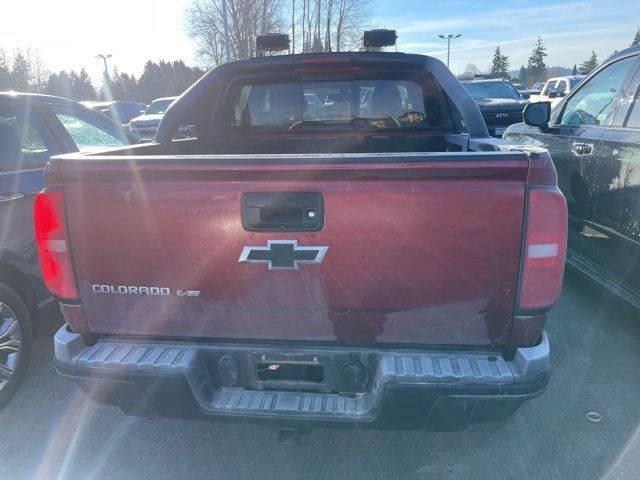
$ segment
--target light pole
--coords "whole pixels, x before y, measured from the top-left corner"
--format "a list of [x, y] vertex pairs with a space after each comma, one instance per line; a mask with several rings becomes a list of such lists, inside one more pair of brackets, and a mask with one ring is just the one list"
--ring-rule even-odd
[[457, 35], [451, 34], [447, 34], [449, 35], [438, 35], [439, 38], [448, 40], [447, 41], [447, 68], [449, 68], [450, 62], [450, 44], [452, 39], [460, 38], [461, 34], [455, 34]]
[[94, 58], [101, 59], [102, 59], [104, 63], [105, 77], [105, 78], [109, 78], [108, 68], [107, 63], [107, 59], [112, 57], [112, 54], [99, 54]]
[[230, 49], [229, 26], [228, 25], [227, 2], [227, 0], [222, 0], [223, 14], [223, 23], [225, 47], [225, 52], [226, 62], [230, 62], [231, 58]]

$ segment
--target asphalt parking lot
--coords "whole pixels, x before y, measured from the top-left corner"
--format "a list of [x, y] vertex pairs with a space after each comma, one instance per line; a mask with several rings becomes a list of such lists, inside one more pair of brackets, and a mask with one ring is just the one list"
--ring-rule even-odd
[[[568, 271], [561, 300], [553, 311], [547, 328], [552, 348], [553, 376], [545, 394], [529, 402], [505, 422], [473, 425], [466, 431], [454, 433], [404, 432], [318, 429], [301, 438], [298, 446], [280, 446], [271, 427], [126, 417], [117, 408], [99, 405], [87, 399], [72, 383], [55, 375], [51, 337], [59, 324], [59, 319], [40, 330], [34, 346], [34, 355], [26, 381], [12, 402], [0, 414], [0, 479], [49, 478], [154, 478], [271, 478], [288, 479], [311, 478], [391, 478], [395, 479], [534, 478], [599, 478], [607, 472], [638, 427], [640, 416], [640, 324], [638, 313], [617, 302], [575, 274]], [[595, 412], [601, 416], [599, 423], [588, 420], [585, 414]]]

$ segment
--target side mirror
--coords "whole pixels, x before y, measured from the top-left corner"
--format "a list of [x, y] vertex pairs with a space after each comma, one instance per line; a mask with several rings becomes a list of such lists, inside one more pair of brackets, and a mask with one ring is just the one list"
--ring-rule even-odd
[[548, 92], [548, 98], [552, 98], [551, 99], [559, 97], [558, 96], [558, 92], [549, 90], [551, 91]]
[[521, 97], [525, 99], [529, 99], [531, 95], [529, 92], [525, 91], [521, 92], [520, 93]]
[[531, 103], [526, 105], [523, 111], [523, 120], [526, 125], [539, 128], [544, 131], [548, 130], [548, 125], [550, 120], [551, 108], [551, 102], [538, 102], [536, 103]]

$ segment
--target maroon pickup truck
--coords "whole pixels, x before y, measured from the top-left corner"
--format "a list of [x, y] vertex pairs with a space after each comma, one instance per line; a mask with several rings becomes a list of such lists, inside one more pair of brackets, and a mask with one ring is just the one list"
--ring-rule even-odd
[[[95, 154], [62, 155], [49, 162], [45, 189], [36, 199], [35, 214], [40, 261], [48, 288], [59, 299], [67, 323], [54, 337], [57, 372], [74, 379], [96, 400], [119, 405], [128, 414], [273, 422], [281, 428], [310, 428], [321, 424], [403, 428], [462, 429], [470, 422], [505, 418], [523, 402], [543, 392], [548, 379], [549, 346], [544, 330], [546, 315], [560, 293], [566, 248], [567, 213], [565, 200], [556, 185], [556, 173], [547, 151], [490, 138], [477, 105], [441, 61], [421, 55], [363, 52], [275, 56], [228, 63], [213, 69], [169, 108], [153, 143]], [[549, 104], [533, 104], [523, 115], [530, 125], [545, 121]]]

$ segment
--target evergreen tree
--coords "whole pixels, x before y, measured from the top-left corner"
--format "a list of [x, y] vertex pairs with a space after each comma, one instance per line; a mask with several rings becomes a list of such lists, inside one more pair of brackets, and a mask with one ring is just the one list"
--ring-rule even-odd
[[45, 91], [47, 94], [51, 95], [55, 95], [56, 87], [57, 89], [58, 79], [58, 75], [55, 73], [51, 73], [48, 79], [47, 84]]
[[635, 46], [640, 44], [640, 28], [638, 28], [633, 40], [631, 46]]
[[48, 94], [62, 97], [67, 98], [73, 98], [73, 93], [72, 84], [70, 76], [66, 71], [61, 71], [57, 74], [51, 74], [48, 80], [46, 90]]
[[582, 63], [579, 68], [579, 72], [581, 75], [585, 75], [589, 73], [597, 67], [598, 63], [597, 55], [596, 55], [595, 51], [592, 51], [592, 54], [590, 58]]
[[544, 79], [546, 73], [548, 68], [545, 62], [545, 57], [547, 57], [546, 49], [540, 37], [538, 37], [536, 44], [528, 60], [527, 68], [529, 80], [532, 83]]
[[114, 69], [111, 80], [113, 100], [138, 100], [137, 82], [135, 76], [126, 74], [126, 73], [119, 74], [116, 68]]
[[6, 57], [5, 51], [0, 47], [0, 91], [8, 90], [12, 88], [12, 84], [11, 71], [8, 63]]
[[522, 82], [525, 86], [529, 85], [528, 73], [527, 69], [523, 64], [520, 68], [519, 73], [519, 80], [521, 84]]
[[73, 98], [80, 101], [93, 100], [96, 98], [96, 93], [89, 76], [84, 68], [80, 70], [80, 71], [72, 81], [72, 86]]
[[177, 61], [171, 62], [161, 61], [157, 63], [149, 61], [145, 65], [144, 70], [137, 83], [136, 92], [138, 99], [142, 101], [148, 102], [156, 98], [167, 96], [179, 95], [185, 91], [188, 87], [204, 74], [204, 71], [198, 68], [189, 67], [182, 61]]
[[[112, 100], [117, 101], [126, 99], [123, 87], [122, 88], [121, 77], [116, 67], [114, 67], [109, 82], [110, 87], [108, 100]], [[106, 96], [106, 92], [103, 91], [103, 95]]]
[[509, 62], [508, 57], [502, 54], [499, 46], [497, 46], [494, 55], [492, 63], [491, 72], [491, 76], [498, 78], [509, 78]]
[[572, 75], [577, 75], [578, 73], [577, 66], [575, 63], [572, 70]]
[[69, 98], [76, 100], [78, 99], [77, 92], [77, 87], [79, 83], [79, 75], [73, 70], [72, 69], [69, 73], [70, 86], [71, 94]]
[[31, 91], [30, 81], [31, 79], [31, 69], [27, 59], [18, 48], [14, 56], [11, 73], [12, 87], [16, 90], [22, 92], [27, 92]]

